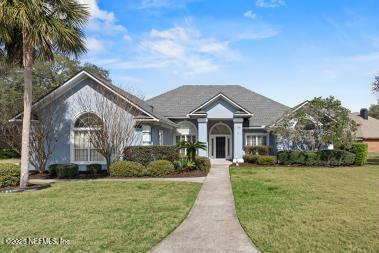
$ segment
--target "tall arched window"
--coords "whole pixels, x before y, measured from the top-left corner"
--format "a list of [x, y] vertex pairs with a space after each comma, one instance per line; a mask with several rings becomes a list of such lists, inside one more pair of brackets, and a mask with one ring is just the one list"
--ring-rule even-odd
[[[176, 143], [178, 143], [182, 141], [186, 141], [190, 140], [192, 141], [196, 141], [197, 137], [197, 130], [194, 124], [188, 121], [184, 121], [177, 124], [179, 125], [177, 129], [176, 136]], [[184, 149], [183, 148], [180, 152], [184, 155], [186, 154], [186, 150]]]
[[77, 118], [74, 124], [73, 132], [74, 136], [74, 146], [73, 144], [74, 160], [76, 162], [95, 162], [104, 161], [104, 157], [99, 153], [97, 149], [94, 148], [90, 141], [91, 136], [93, 133], [93, 131], [98, 131], [102, 126], [102, 122], [100, 118], [96, 114], [92, 113], [84, 113]]

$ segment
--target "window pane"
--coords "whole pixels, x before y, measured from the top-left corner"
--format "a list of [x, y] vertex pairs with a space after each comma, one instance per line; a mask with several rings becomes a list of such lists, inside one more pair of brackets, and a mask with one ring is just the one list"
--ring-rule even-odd
[[90, 152], [90, 161], [104, 161], [104, 157], [95, 149], [91, 149]]
[[75, 161], [88, 161], [88, 149], [75, 149]]

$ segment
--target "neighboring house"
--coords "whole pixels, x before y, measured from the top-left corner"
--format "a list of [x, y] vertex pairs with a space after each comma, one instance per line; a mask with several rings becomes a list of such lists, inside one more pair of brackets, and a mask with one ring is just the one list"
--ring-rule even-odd
[[356, 112], [351, 114], [350, 117], [357, 123], [358, 127], [356, 135], [356, 140], [361, 141], [368, 144], [368, 151], [371, 152], [379, 152], [379, 120], [372, 117], [368, 116], [368, 110], [366, 109], [361, 109], [360, 112]]
[[[244, 145], [270, 145], [275, 149], [275, 137], [268, 131], [268, 127], [282, 116], [290, 108], [286, 106], [238, 85], [185, 85], [150, 99], [143, 101], [106, 81], [86, 71], [82, 71], [69, 80], [35, 103], [32, 109], [43, 111], [50, 107], [60, 105], [59, 119], [62, 125], [55, 151], [48, 163], [76, 163], [83, 166], [92, 163], [105, 163], [88, 142], [86, 132], [92, 129], [83, 128], [80, 123], [91, 117], [96, 117], [96, 112], [81, 111], [76, 101], [78, 97], [92, 95], [104, 89], [121, 98], [132, 105], [134, 110], [130, 112], [136, 123], [135, 132], [136, 136], [135, 145], [174, 145], [181, 140], [196, 140], [207, 143], [208, 151], [199, 150], [199, 155], [208, 157], [212, 159], [237, 159], [242, 162]], [[22, 114], [18, 114], [13, 120], [18, 120], [22, 118]]]

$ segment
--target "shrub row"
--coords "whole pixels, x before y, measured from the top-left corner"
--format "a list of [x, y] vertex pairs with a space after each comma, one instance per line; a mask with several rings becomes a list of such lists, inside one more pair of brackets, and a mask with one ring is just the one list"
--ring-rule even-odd
[[361, 166], [367, 163], [368, 153], [368, 144], [366, 143], [353, 143], [352, 146], [351, 152], [355, 154], [355, 165]]
[[6, 159], [19, 158], [19, 154], [13, 150], [8, 148], [3, 148], [5, 149], [0, 149], [0, 159]]
[[245, 162], [254, 164], [263, 165], [275, 165], [277, 162], [277, 158], [276, 156], [264, 155], [258, 155], [248, 154], [243, 157], [243, 158]]
[[50, 176], [62, 179], [67, 179], [74, 178], [78, 175], [79, 171], [79, 166], [76, 164], [52, 164], [48, 166]]
[[157, 177], [164, 176], [172, 174], [175, 170], [174, 165], [170, 161], [164, 160], [156, 160], [149, 163], [147, 167], [139, 163], [132, 161], [119, 161], [112, 164], [109, 169], [110, 176], [117, 177], [133, 177], [152, 176]]
[[157, 160], [167, 160], [173, 163], [177, 160], [179, 159], [179, 153], [175, 146], [134, 146], [126, 149], [124, 153], [124, 160], [132, 161], [140, 163], [146, 166], [151, 162]]
[[272, 150], [272, 147], [270, 146], [245, 146], [245, 148], [244, 149], [246, 154], [255, 155], [270, 155]]
[[315, 151], [298, 151], [278, 152], [278, 163], [285, 165], [295, 165], [318, 166], [347, 166], [355, 164], [355, 154], [344, 150], [324, 150], [319, 152]]
[[19, 184], [20, 176], [20, 168], [18, 165], [5, 163], [4, 164], [0, 164], [0, 188], [16, 186]]

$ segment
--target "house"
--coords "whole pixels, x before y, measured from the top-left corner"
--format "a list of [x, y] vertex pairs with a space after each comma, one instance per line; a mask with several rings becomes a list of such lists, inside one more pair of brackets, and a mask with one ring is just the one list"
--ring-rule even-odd
[[[48, 163], [75, 163], [81, 165], [81, 170], [86, 165], [92, 163], [105, 163], [102, 157], [91, 146], [86, 135], [87, 131], [92, 131], [79, 123], [96, 117], [96, 111], [82, 111], [77, 103], [77, 98], [85, 96], [92, 97], [105, 89], [108, 92], [101, 95], [111, 98], [107, 94], [112, 94], [122, 99], [134, 108], [129, 113], [135, 122], [135, 131], [136, 139], [132, 145], [174, 145], [181, 140], [196, 140], [207, 143], [208, 150], [199, 150], [199, 155], [208, 157], [212, 159], [235, 159], [242, 162], [244, 145], [269, 145], [275, 147], [275, 137], [267, 130], [269, 126], [282, 116], [290, 108], [273, 100], [238, 85], [185, 85], [147, 100], [143, 101], [106, 81], [86, 71], [82, 71], [32, 105], [34, 110], [44, 111], [48, 114], [47, 108], [63, 105], [57, 115], [56, 122], [61, 124], [55, 149]], [[23, 114], [19, 114], [13, 120], [20, 120]]]
[[368, 116], [368, 110], [364, 108], [360, 110], [360, 112], [351, 113], [350, 117], [357, 123], [358, 127], [356, 135], [356, 139], [357, 141], [361, 141], [368, 144], [368, 151], [371, 152], [379, 152], [379, 120], [372, 117]]

